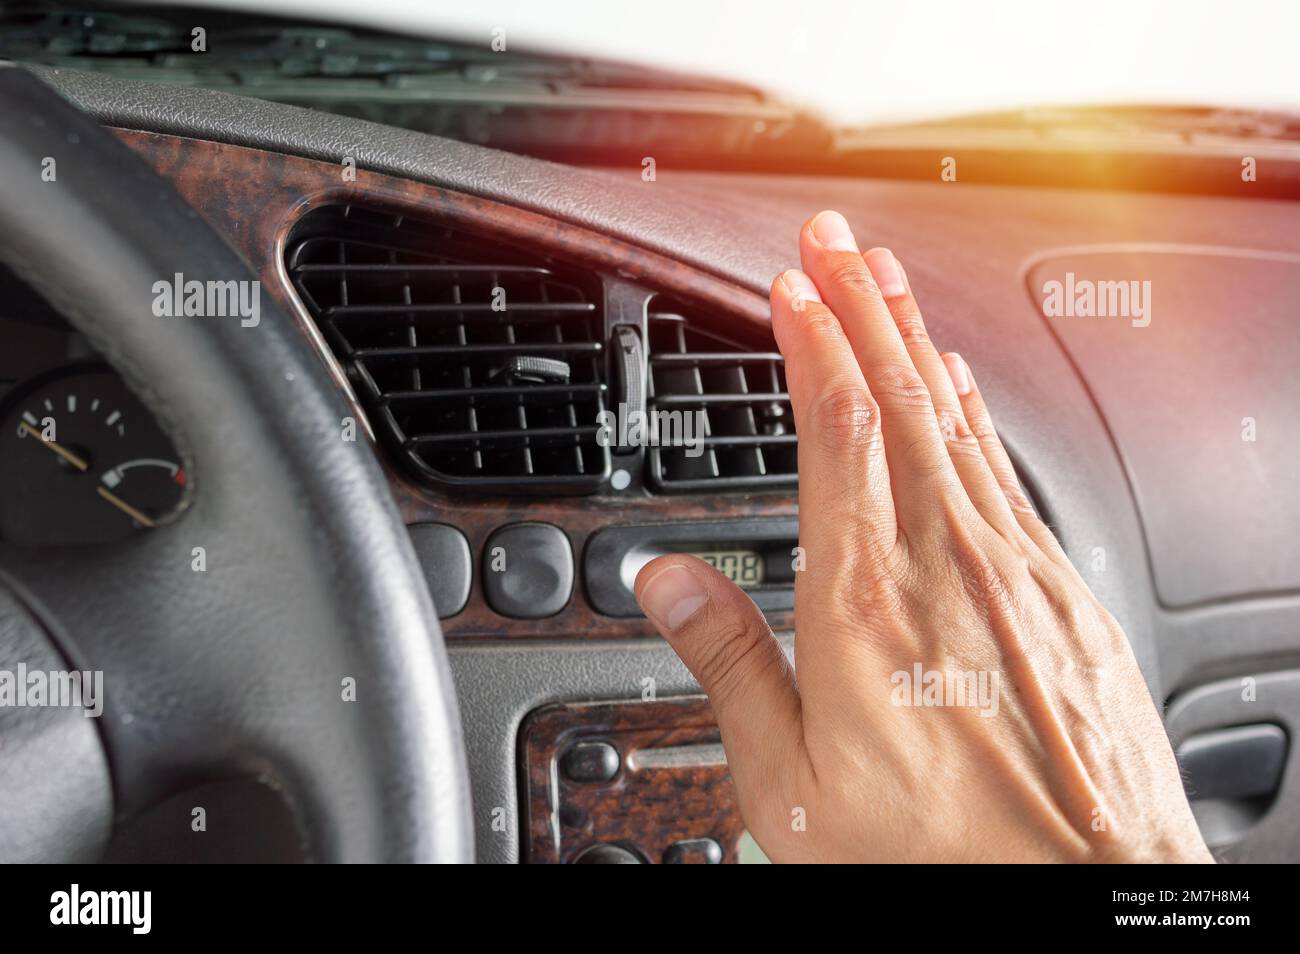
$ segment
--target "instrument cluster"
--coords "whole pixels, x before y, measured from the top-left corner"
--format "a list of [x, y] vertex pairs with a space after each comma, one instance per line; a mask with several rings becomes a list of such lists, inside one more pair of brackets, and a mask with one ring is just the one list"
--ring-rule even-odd
[[178, 509], [188, 477], [175, 448], [154, 417], [115, 371], [39, 297], [6, 272], [0, 274], [0, 389], [0, 541], [27, 546], [109, 543], [155, 526]]

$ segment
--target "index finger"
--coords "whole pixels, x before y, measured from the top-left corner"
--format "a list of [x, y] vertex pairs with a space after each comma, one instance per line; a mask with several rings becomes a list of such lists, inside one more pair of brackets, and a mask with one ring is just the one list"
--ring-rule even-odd
[[771, 288], [772, 320], [777, 343], [786, 360], [786, 380], [799, 437], [798, 454], [800, 535], [810, 566], [845, 566], [864, 545], [892, 549], [897, 539], [896, 519], [880, 426], [880, 414], [837, 316], [822, 302], [815, 283], [799, 270], [790, 270], [777, 277]]

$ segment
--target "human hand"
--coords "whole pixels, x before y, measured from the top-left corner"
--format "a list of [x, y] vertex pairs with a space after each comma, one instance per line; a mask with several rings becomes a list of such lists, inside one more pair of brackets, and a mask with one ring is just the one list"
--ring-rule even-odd
[[1022, 491], [968, 367], [959, 356], [935, 351], [903, 272], [886, 248], [861, 253], [843, 217], [825, 211], [807, 223], [799, 234], [803, 271], [785, 271], [770, 289], [774, 332], [783, 355], [798, 432], [800, 537], [806, 567], [796, 574], [796, 677], [758, 608], [740, 588], [695, 557], [669, 554], [646, 565], [636, 580], [640, 605], [706, 690], [716, 713], [746, 825], [774, 861], [1211, 861], [1190, 810], [1167, 737], [1122, 628], [1090, 592]]

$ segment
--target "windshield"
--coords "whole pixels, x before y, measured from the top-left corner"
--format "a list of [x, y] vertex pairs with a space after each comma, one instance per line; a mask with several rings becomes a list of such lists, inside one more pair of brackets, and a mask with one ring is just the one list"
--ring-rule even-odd
[[55, 67], [105, 72], [131, 79], [213, 88], [338, 113], [561, 161], [619, 165], [651, 155], [687, 166], [832, 170], [870, 150], [924, 148], [927, 129], [1016, 150], [1061, 137], [1132, 140], [1171, 147], [1264, 139], [1290, 150], [1300, 143], [1300, 86], [1289, 46], [1300, 25], [1300, 5], [1252, 4], [1250, 15], [1230, 15], [1206, 3], [1154, 4], [762, 3], [603, 5], [556, 0], [449, 6], [422, 0], [394, 0], [368, 5], [325, 0], [236, 0], [220, 5], [117, 5], [21, 0], [0, 10], [0, 57]]
[[1040, 0], [912, 0], [886, 3], [881, 0], [711, 0], [656, 0], [652, 3], [594, 3], [589, 0], [495, 0], [473, 3], [395, 0], [366, 4], [334, 0], [228, 0], [220, 6], [285, 16], [317, 16], [413, 36], [455, 38], [482, 47], [500, 30], [511, 46], [723, 78], [766, 90], [842, 126], [886, 124], [1046, 105], [1153, 103], [1300, 110], [1300, 80], [1295, 61], [1295, 40], [1300, 34], [1300, 5], [1288, 0], [1262, 0], [1244, 6], [1222, 0], [1044, 2]]

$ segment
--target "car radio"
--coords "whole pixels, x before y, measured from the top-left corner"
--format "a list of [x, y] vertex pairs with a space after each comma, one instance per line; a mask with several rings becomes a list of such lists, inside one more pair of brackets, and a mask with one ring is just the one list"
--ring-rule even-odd
[[589, 598], [595, 610], [606, 615], [621, 617], [642, 615], [632, 592], [637, 574], [651, 560], [669, 553], [691, 554], [707, 562], [747, 591], [761, 609], [768, 611], [792, 610], [794, 603], [794, 574], [800, 559], [797, 519], [781, 519], [639, 525], [607, 527], [593, 534], [586, 547], [584, 573]]

